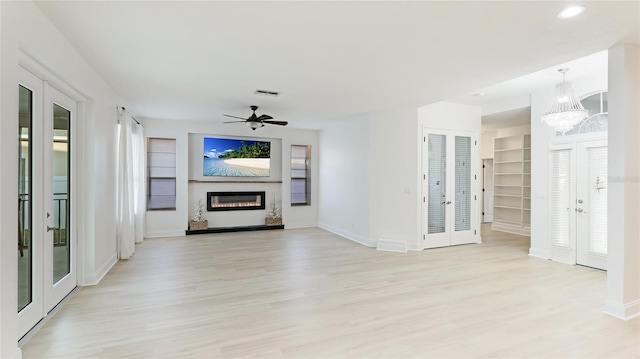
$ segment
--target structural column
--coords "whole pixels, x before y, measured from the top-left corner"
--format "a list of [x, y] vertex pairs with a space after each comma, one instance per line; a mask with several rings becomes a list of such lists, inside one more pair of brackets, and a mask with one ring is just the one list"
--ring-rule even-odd
[[604, 312], [612, 316], [626, 320], [640, 316], [640, 161], [640, 113], [639, 109], [640, 95], [639, 83], [640, 75], [640, 60], [638, 45], [622, 44], [609, 49], [609, 77], [608, 93], [609, 97], [608, 164], [609, 173], [608, 184], [608, 250], [607, 295]]

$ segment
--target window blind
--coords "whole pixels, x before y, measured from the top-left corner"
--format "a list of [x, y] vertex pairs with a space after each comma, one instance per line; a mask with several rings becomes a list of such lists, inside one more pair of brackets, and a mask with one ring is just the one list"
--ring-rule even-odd
[[310, 183], [311, 179], [310, 171], [311, 151], [311, 146], [301, 145], [291, 145], [291, 186], [290, 190], [291, 198], [291, 205], [310, 205], [311, 199]]
[[176, 139], [149, 138], [147, 145], [147, 165], [148, 181], [147, 210], [176, 209]]
[[466, 137], [456, 136], [455, 141], [455, 226], [454, 224], [455, 231], [461, 231], [470, 230], [470, 207], [471, 203], [470, 199], [471, 179], [471, 168], [470, 164], [471, 158], [471, 137]]
[[552, 244], [558, 246], [569, 247], [570, 229], [571, 188], [571, 154], [572, 150], [568, 149], [551, 151], [551, 186], [549, 199], [551, 204], [550, 213], [551, 222], [550, 225], [550, 233]]
[[445, 233], [446, 207], [444, 203], [446, 199], [446, 135], [428, 134], [428, 208], [427, 212], [428, 218], [428, 234]]

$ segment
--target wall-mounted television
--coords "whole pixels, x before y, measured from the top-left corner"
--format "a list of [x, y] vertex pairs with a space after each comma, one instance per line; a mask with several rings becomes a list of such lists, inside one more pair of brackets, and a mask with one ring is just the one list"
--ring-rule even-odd
[[204, 151], [203, 176], [238, 177], [268, 177], [270, 173], [270, 142], [262, 141], [245, 140], [224, 138], [216, 138], [204, 137]]

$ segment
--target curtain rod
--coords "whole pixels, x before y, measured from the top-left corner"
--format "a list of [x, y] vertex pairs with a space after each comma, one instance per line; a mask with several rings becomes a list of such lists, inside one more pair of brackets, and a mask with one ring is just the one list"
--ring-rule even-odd
[[[135, 117], [131, 116], [131, 117], [138, 125], [142, 125], [141, 124]], [[124, 107], [122, 107], [121, 106], [122, 110], [126, 110], [126, 108]]]

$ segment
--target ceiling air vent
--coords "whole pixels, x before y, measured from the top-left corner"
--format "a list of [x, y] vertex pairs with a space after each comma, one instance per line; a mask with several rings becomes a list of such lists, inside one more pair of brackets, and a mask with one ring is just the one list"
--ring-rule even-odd
[[279, 96], [280, 93], [275, 91], [261, 90], [256, 90], [253, 94], [262, 95], [275, 97]]

